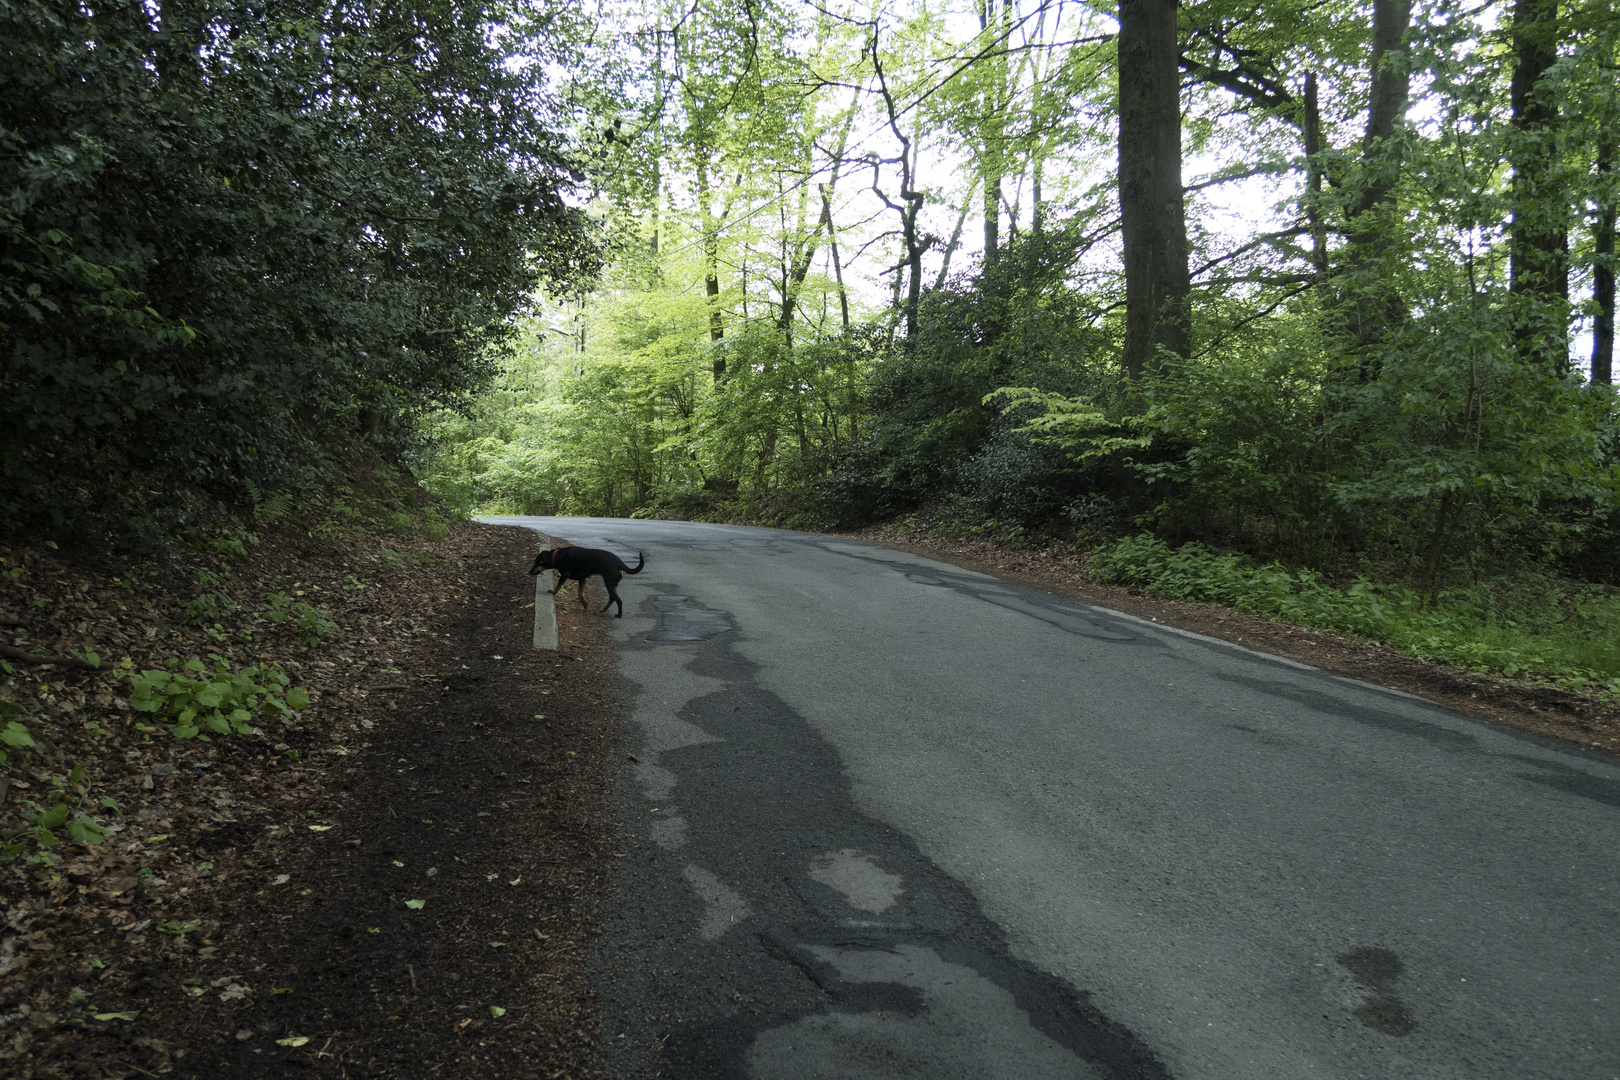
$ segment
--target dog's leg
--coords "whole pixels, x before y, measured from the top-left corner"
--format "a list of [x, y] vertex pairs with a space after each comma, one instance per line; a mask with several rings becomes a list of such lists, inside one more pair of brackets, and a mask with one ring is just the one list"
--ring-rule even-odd
[[623, 608], [622, 601], [617, 594], [616, 585], [622, 578], [621, 574], [615, 573], [610, 576], [606, 574], [603, 575], [603, 580], [609, 600], [604, 605], [603, 612], [607, 611], [609, 607], [617, 603], [618, 609], [616, 617], [622, 618]]

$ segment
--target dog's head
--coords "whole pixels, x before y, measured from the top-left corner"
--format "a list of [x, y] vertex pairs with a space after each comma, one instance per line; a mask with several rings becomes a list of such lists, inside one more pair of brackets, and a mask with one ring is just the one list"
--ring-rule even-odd
[[540, 552], [529, 572], [532, 575], [537, 575], [543, 571], [553, 569], [556, 549], [545, 549]]

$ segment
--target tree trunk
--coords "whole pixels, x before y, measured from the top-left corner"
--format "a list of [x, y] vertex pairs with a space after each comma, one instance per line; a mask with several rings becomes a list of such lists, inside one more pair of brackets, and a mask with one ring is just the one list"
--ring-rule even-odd
[[1038, 154], [1034, 158], [1032, 168], [1032, 233], [1038, 237], [1042, 235], [1044, 231], [1043, 204], [1042, 199], [1042, 185], [1044, 157]]
[[[1399, 296], [1387, 286], [1378, 266], [1388, 254], [1394, 237], [1393, 220], [1400, 161], [1387, 147], [1406, 108], [1409, 94], [1406, 35], [1411, 19], [1411, 0], [1375, 0], [1370, 92], [1362, 155], [1365, 184], [1349, 221], [1351, 268], [1363, 271], [1350, 309], [1351, 330], [1358, 344], [1364, 347], [1382, 338], [1405, 311]], [[1364, 363], [1363, 372], [1372, 370]]]
[[[983, 261], [987, 267], [995, 261], [999, 252], [999, 223], [1003, 155], [1006, 59], [1005, 53], [998, 51], [1000, 55], [981, 61], [990, 71], [980, 106], [982, 110], [981, 129], [980, 167], [982, 191]], [[997, 18], [995, 0], [981, 0], [979, 15], [982, 42], [988, 40], [993, 25], [1000, 34], [1002, 21]]]
[[1453, 490], [1447, 490], [1443, 495], [1440, 503], [1421, 575], [1419, 592], [1421, 601], [1425, 608], [1431, 603], [1436, 575], [1439, 567], [1445, 533], [1455, 494]]
[[1599, 210], [1594, 232], [1593, 284], [1594, 300], [1598, 310], [1594, 320], [1590, 378], [1593, 383], [1612, 383], [1615, 305], [1615, 250], [1616, 196], [1609, 184], [1613, 175], [1614, 143], [1606, 140], [1598, 145], [1597, 168], [1599, 183]]
[[1312, 238], [1312, 263], [1318, 290], [1325, 289], [1329, 267], [1327, 243], [1327, 231], [1321, 210], [1321, 197], [1323, 174], [1319, 156], [1321, 149], [1321, 130], [1317, 80], [1314, 72], [1307, 72], [1304, 90], [1304, 121], [1303, 128], [1304, 146], [1307, 157], [1307, 195], [1306, 212]]
[[[699, 160], [696, 167], [696, 178], [703, 232], [702, 243], [703, 247], [705, 296], [709, 311], [709, 327], [711, 340], [717, 342], [723, 339], [724, 331], [718, 300], [720, 289], [718, 273], [719, 263], [719, 225], [713, 213], [708, 166], [707, 161]], [[714, 377], [718, 380], [725, 376], [725, 357], [717, 351], [713, 363]]]
[[[663, 141], [661, 124], [654, 126], [654, 147], [652, 155], [652, 226], [649, 248], [651, 267], [649, 286], [656, 287], [660, 271], [658, 260], [660, 245]], [[654, 52], [653, 74], [654, 78], [654, 99], [661, 104], [664, 100], [663, 70], [662, 66], [663, 50], [661, 44]]]
[[1181, 167], [1179, 80], [1176, 0], [1122, 0], [1119, 6], [1118, 67], [1120, 110], [1119, 158], [1124, 270], [1126, 281], [1126, 331], [1123, 362], [1128, 378], [1138, 379], [1145, 370], [1159, 368], [1158, 353], [1161, 348], [1181, 357], [1187, 355], [1190, 282]]
[[908, 281], [906, 307], [906, 334], [909, 339], [917, 335], [923, 255], [929, 245], [929, 240], [923, 236], [918, 225], [918, 218], [925, 196], [923, 192], [912, 188], [913, 166], [909, 164], [903, 167], [904, 180], [901, 191], [906, 207], [903, 217], [903, 237], [907, 254]]
[[887, 86], [875, 30], [868, 44], [877, 89], [886, 109], [889, 130], [901, 147], [898, 159], [889, 159], [900, 167], [900, 202], [894, 202], [879, 186], [881, 159], [872, 158], [873, 182], [870, 188], [888, 208], [900, 215], [903, 250], [902, 260], [896, 265], [894, 293], [897, 306], [900, 298], [900, 273], [909, 272], [903, 316], [906, 337], [910, 339], [917, 334], [920, 299], [922, 256], [932, 242], [932, 238], [924, 236], [918, 225], [918, 216], [926, 200], [925, 192], [914, 187], [915, 154], [914, 141], [904, 135], [900, 126], [900, 114], [892, 90]]
[[[796, 214], [796, 224], [792, 236], [798, 248], [789, 259], [787, 229], [783, 227], [782, 255], [780, 266], [781, 292], [777, 323], [787, 347], [791, 350], [793, 339], [793, 320], [801, 287], [807, 275], [818, 244], [822, 218], [818, 214], [816, 230], [807, 237], [805, 233], [809, 192], [809, 184], [799, 185]], [[787, 193], [782, 191], [779, 205], [785, 205]]]
[[[825, 226], [830, 238], [833, 228], [830, 199], [838, 181], [861, 90], [859, 86], [845, 114], [837, 146], [832, 156], [831, 174], [827, 183], [819, 185], [822, 199], [822, 208], [815, 230], [806, 238], [805, 231], [808, 183], [800, 187], [795, 236], [799, 238], [798, 248], [793, 257], [790, 271], [785, 276], [779, 327], [791, 345], [792, 316], [801, 290], [817, 250], [821, 229]], [[848, 323], [847, 299], [844, 293], [840, 266], [838, 280], [846, 330]], [[813, 160], [805, 160], [806, 171], [813, 170]], [[833, 256], [837, 260], [836, 247]]]
[[[841, 170], [854, 117], [864, 86], [857, 86], [845, 114], [837, 147], [832, 159], [832, 166], [829, 182], [818, 185], [822, 201], [822, 212], [820, 223], [826, 229], [839, 297], [843, 331], [847, 332], [850, 325], [848, 297], [842, 274], [842, 267], [832, 213], [832, 198]], [[801, 282], [807, 272], [814, 251], [813, 245], [803, 260], [804, 270], [798, 275]]]
[[1518, 137], [1513, 155], [1513, 215], [1510, 238], [1510, 290], [1516, 299], [1515, 338], [1522, 359], [1546, 363], [1561, 371], [1567, 366], [1568, 253], [1565, 194], [1555, 189], [1557, 156], [1552, 142], [1560, 120], [1552, 95], [1538, 91], [1538, 85], [1557, 60], [1558, 17], [1557, 0], [1516, 0], [1512, 18], [1513, 76], [1511, 86], [1512, 122]]
[[946, 280], [954, 251], [960, 246], [961, 235], [973, 200], [971, 188], [965, 195], [949, 242], [943, 254], [942, 264], [936, 279], [935, 292], [942, 290]]
[[[1409, 93], [1409, 77], [1405, 60], [1408, 49], [1405, 37], [1410, 24], [1411, 0], [1375, 0], [1371, 87], [1369, 97], [1368, 120], [1363, 142], [1363, 159], [1372, 159], [1380, 144], [1389, 140], [1405, 110]], [[1357, 210], [1358, 217], [1380, 206], [1393, 205], [1397, 171], [1391, 167], [1376, 168], [1362, 193]]]
[[850, 327], [850, 318], [848, 297], [842, 274], [842, 266], [832, 214], [831, 197], [831, 187], [826, 184], [818, 185], [822, 196], [823, 212], [823, 222], [827, 230], [832, 264], [839, 296], [842, 324], [842, 329], [847, 333]]
[[983, 255], [984, 264], [988, 266], [998, 258], [999, 250], [1000, 175], [987, 159], [983, 169], [982, 193], [983, 235], [984, 250]]

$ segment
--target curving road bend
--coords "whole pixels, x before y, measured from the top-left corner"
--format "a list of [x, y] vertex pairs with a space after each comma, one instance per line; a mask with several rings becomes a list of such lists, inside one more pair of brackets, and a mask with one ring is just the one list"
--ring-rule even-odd
[[921, 558], [832, 537], [718, 525], [617, 519], [487, 518], [648, 559], [645, 571], [620, 585], [626, 616], [614, 624], [633, 723], [620, 802], [628, 836], [616, 905], [599, 962], [609, 1074], [629, 1078], [656, 1064], [668, 1077], [865, 1078], [1459, 1078], [1620, 1079], [1620, 762], [1457, 716], [1429, 703]]

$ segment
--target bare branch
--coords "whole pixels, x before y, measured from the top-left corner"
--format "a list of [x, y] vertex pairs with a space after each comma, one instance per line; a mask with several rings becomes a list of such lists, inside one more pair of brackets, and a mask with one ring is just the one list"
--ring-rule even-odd
[[67, 667], [95, 670], [98, 666], [77, 657], [57, 655], [34, 654], [13, 646], [0, 644], [0, 657], [31, 665], [55, 665]]
[[1221, 264], [1229, 261], [1257, 247], [1272, 243], [1277, 240], [1306, 234], [1310, 231], [1308, 226], [1296, 226], [1289, 229], [1271, 233], [1261, 234], [1249, 242], [1223, 255], [1211, 260], [1194, 270], [1192, 276], [1196, 277]]

